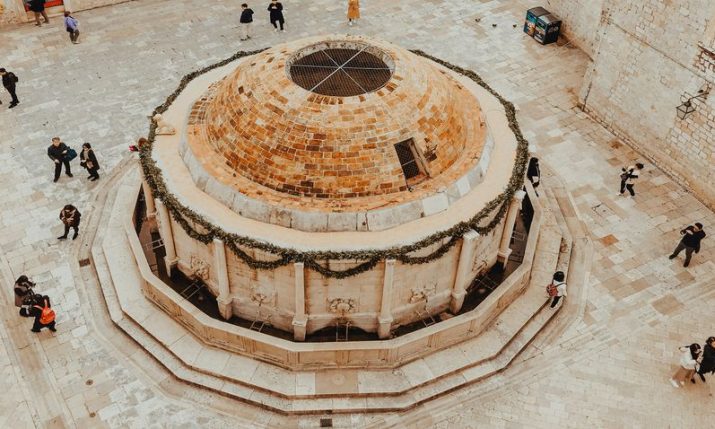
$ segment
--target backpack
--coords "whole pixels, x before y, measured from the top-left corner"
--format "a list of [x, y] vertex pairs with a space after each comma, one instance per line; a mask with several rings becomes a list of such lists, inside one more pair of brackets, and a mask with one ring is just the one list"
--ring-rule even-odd
[[620, 179], [623, 181], [625, 181], [629, 179], [633, 171], [634, 170], [628, 169], [624, 169], [622, 173], [620, 175]]
[[548, 285], [547, 284], [546, 290], [547, 294], [549, 297], [553, 297], [558, 296], [558, 291], [557, 286], [558, 286], [564, 283], [554, 284], [553, 282]]
[[42, 310], [42, 312], [39, 320], [42, 325], [47, 325], [55, 321], [55, 313], [53, 309], [45, 305], [45, 306], [41, 307], [38, 305], [33, 306], [38, 309]]
[[11, 71], [9, 74], [10, 79], [14, 82], [16, 83], [20, 81], [19, 80], [17, 76], [13, 73]]

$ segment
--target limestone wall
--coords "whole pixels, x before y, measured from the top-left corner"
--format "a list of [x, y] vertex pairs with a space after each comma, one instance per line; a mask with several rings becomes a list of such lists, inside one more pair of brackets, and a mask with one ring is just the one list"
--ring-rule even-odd
[[21, 20], [24, 20], [25, 14], [22, 4], [22, 0], [0, 0], [0, 25], [11, 23], [21, 22]]
[[[676, 117], [676, 108], [686, 97], [696, 94], [698, 90], [715, 81], [715, 2], [708, 0], [683, 0], [677, 1], [645, 0], [637, 2], [622, 0], [603, 0], [603, 7], [610, 19], [602, 21], [593, 50], [593, 61], [585, 77], [580, 96], [585, 111], [692, 190], [702, 200], [711, 206], [715, 206], [715, 176], [713, 172], [715, 145], [714, 93], [707, 101], [696, 103], [697, 113], [682, 121]], [[568, 24], [572, 27], [593, 15], [591, 7], [578, 8], [573, 5], [568, 7], [577, 12]], [[551, 0], [554, 6], [578, 2]], [[588, 45], [588, 35], [578, 36]], [[563, 19], [570, 19], [567, 12]]]
[[103, 6], [121, 3], [134, 0], [65, 0], [64, 2], [67, 9], [73, 11], [73, 12], [85, 10]]
[[[32, 21], [32, 19], [28, 19], [28, 14], [24, 11], [23, 0], [0, 0], [0, 26], [11, 24], [23, 23]], [[77, 12], [98, 7], [109, 5], [122, 3], [134, 0], [64, 0], [64, 6], [59, 6], [51, 8], [48, 13], [51, 15], [60, 14], [65, 10], [69, 10], [73, 12]]]
[[597, 32], [599, 28], [604, 4], [608, 0], [547, 0], [543, 6], [562, 20], [562, 34], [571, 42], [592, 57], [594, 53], [594, 46]]

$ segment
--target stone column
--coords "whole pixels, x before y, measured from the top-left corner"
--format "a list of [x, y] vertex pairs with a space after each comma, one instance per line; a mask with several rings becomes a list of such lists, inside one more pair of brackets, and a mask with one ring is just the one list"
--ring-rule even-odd
[[294, 317], [292, 322], [294, 337], [294, 341], [304, 341], [306, 336], [307, 324], [307, 317], [305, 313], [305, 291], [304, 268], [304, 263], [300, 262], [294, 263], [295, 281], [294, 291], [295, 297], [295, 308]]
[[391, 326], [394, 319], [391, 312], [391, 302], [393, 286], [394, 276], [395, 259], [386, 259], [385, 264], [384, 279], [383, 283], [380, 312], [378, 318], [378, 335], [380, 339], [386, 339], [390, 337]]
[[217, 298], [218, 309], [222, 317], [226, 320], [230, 319], [233, 315], [232, 310], [232, 301], [230, 297], [230, 293], [226, 254], [224, 242], [220, 239], [214, 237], [213, 244], [213, 250], [214, 264], [216, 269], [219, 294]]
[[166, 254], [164, 262], [165, 262], [167, 272], [170, 276], [173, 267], [178, 261], [173, 236], [170, 216], [166, 207], [160, 199], [155, 200], [159, 226], [159, 231], [165, 246]]
[[475, 240], [480, 236], [475, 230], [470, 230], [464, 234], [462, 241], [462, 245], [460, 253], [456, 276], [451, 295], [450, 310], [453, 314], [457, 314], [463, 305], [466, 294], [466, 290], [471, 280], [470, 276], [473, 266], [473, 258], [475, 250]]
[[150, 188], [148, 184], [144, 178], [142, 172], [142, 188], [145, 201], [146, 208], [147, 218], [150, 219], [154, 218], [156, 214], [156, 210], [154, 198]]
[[498, 253], [498, 256], [505, 268], [509, 257], [512, 251], [510, 247], [509, 247], [514, 228], [517, 215], [521, 207], [521, 205], [526, 193], [522, 190], [515, 191], [515, 193], [508, 209], [505, 222]]

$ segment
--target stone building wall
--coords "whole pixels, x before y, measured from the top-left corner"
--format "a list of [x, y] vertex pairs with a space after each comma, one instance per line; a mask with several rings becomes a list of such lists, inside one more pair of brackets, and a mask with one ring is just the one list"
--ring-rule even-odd
[[[33, 18], [26, 13], [24, 9], [23, 0], [0, 0], [0, 26], [14, 24], [29, 22], [33, 22]], [[122, 3], [135, 0], [64, 0], [64, 8], [61, 6], [55, 7], [49, 10], [49, 15], [54, 15], [61, 14], [65, 10], [69, 10], [73, 12], [77, 12], [98, 7]]]
[[110, 5], [122, 3], [135, 0], [65, 0], [64, 2], [67, 8], [74, 12], [95, 8]]
[[26, 14], [24, 10], [22, 0], [0, 0], [0, 26], [6, 24], [21, 22], [24, 22], [26, 19]]
[[[715, 206], [715, 176], [713, 172], [715, 161], [715, 120], [713, 113], [715, 93], [705, 100], [695, 102], [697, 112], [684, 120], [677, 119], [676, 108], [684, 100], [713, 84], [715, 75], [715, 2], [708, 0], [682, 0], [678, 1], [646, 0], [635, 2], [624, 0], [603, 0], [601, 13], [604, 18], [591, 39], [586, 35], [576, 33], [587, 52], [590, 40], [593, 61], [585, 76], [580, 96], [581, 105], [587, 113], [694, 192], [706, 205]], [[558, 15], [562, 6], [567, 28], [572, 28], [595, 14], [591, 7], [577, 7], [569, 1], [551, 0], [552, 8]]]
[[600, 26], [602, 13], [605, 0], [547, 0], [543, 6], [562, 20], [562, 33], [569, 41], [592, 57], [594, 53], [594, 44], [596, 39], [596, 35]]

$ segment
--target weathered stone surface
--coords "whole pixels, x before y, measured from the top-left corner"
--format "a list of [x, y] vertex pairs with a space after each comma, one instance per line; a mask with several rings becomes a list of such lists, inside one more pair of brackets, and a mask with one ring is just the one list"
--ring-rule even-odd
[[[715, 96], [693, 100], [695, 112], [682, 121], [676, 114], [676, 107], [712, 84], [715, 73], [715, 2], [696, 0], [665, 2], [658, 0], [632, 1], [587, 1], [557, 0], [551, 2], [551, 8], [565, 20], [566, 35], [592, 55], [593, 61], [583, 83], [580, 98], [585, 110], [618, 136], [688, 187], [710, 206], [715, 206]], [[674, 31], [663, 31], [666, 27]]]

